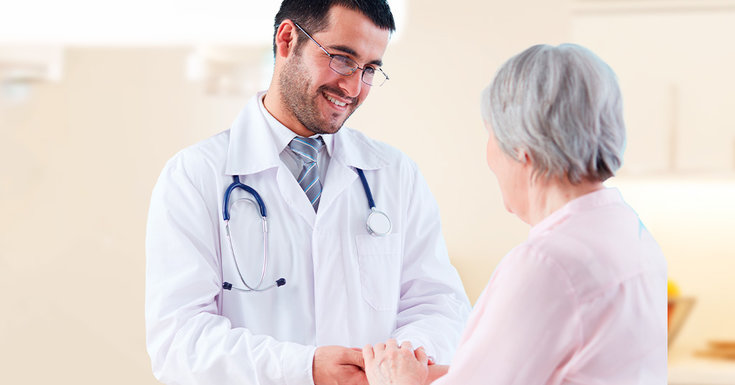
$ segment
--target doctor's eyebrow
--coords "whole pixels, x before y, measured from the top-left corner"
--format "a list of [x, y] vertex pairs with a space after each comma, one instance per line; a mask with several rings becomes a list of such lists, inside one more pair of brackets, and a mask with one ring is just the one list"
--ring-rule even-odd
[[[352, 56], [353, 58], [357, 58], [360, 56], [353, 49], [347, 46], [339, 45], [334, 45], [327, 47], [331, 50], [339, 51], [346, 54]], [[374, 65], [378, 67], [382, 67], [383, 62], [379, 59], [376, 59], [362, 65]]]

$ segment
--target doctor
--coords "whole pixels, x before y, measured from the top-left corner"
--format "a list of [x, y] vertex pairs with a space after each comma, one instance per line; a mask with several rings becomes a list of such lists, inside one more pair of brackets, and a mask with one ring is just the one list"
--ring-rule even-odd
[[469, 304], [456, 270], [450, 265], [442, 236], [437, 205], [415, 164], [399, 151], [342, 125], [369, 94], [369, 90], [388, 80], [380, 65], [395, 21], [385, 0], [342, 1], [284, 0], [275, 19], [275, 71], [269, 90], [252, 98], [228, 130], [179, 152], [167, 163], [152, 193], [146, 241], [147, 265], [146, 308], [147, 346], [155, 376], [166, 384], [366, 384], [359, 347], [391, 339], [407, 341], [441, 363], [449, 363], [469, 312]]

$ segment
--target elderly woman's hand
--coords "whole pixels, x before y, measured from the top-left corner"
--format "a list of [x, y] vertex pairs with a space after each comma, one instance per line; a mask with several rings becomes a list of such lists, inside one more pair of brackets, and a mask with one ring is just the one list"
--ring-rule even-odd
[[423, 385], [426, 380], [428, 373], [428, 358], [423, 349], [419, 348], [415, 352], [410, 342], [403, 342], [399, 348], [395, 339], [390, 339], [384, 344], [380, 343], [373, 346], [368, 345], [363, 348], [362, 352], [365, 363], [365, 371], [370, 385]]

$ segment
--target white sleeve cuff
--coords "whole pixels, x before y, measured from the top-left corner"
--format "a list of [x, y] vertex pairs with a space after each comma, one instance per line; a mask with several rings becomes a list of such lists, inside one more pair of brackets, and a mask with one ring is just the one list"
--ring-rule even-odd
[[286, 356], [281, 356], [284, 380], [285, 385], [314, 385], [312, 372], [314, 353], [317, 347], [296, 344], [292, 344], [292, 346], [285, 350]]

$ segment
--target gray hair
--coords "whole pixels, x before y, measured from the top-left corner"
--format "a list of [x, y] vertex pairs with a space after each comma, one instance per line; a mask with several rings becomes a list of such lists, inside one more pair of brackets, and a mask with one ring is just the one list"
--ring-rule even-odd
[[545, 45], [535, 45], [508, 60], [500, 69], [491, 84], [483, 91], [481, 108], [484, 120], [492, 125], [495, 138], [501, 149], [513, 158], [518, 159], [517, 150], [523, 150], [528, 154], [534, 169], [534, 176], [565, 178], [575, 185], [585, 180], [603, 181], [614, 175], [621, 165], [625, 142], [625, 129], [622, 113], [622, 99], [615, 75], [611, 68], [592, 52], [585, 48], [574, 44], [563, 44], [556, 47]]

